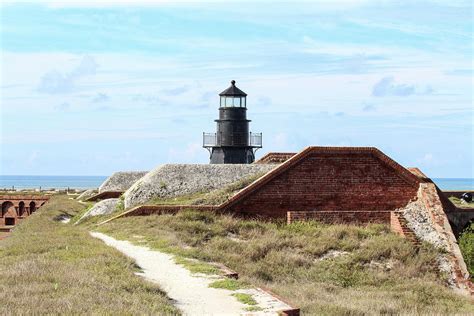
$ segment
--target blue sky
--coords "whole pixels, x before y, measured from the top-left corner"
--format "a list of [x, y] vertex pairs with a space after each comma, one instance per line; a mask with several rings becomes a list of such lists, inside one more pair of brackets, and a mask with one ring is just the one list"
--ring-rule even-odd
[[473, 102], [473, 9], [469, 1], [376, 1], [352, 0], [285, 2], [261, 1], [189, 2], [114, 1], [64, 1], [6, 2], [1, 5], [1, 174], [50, 175], [106, 175], [119, 170], [148, 170], [162, 163], [208, 163], [208, 152], [201, 148], [203, 131], [214, 132], [218, 105], [218, 93], [225, 89], [233, 78], [248, 95], [248, 111], [253, 132], [263, 132], [264, 148], [257, 152], [257, 157], [269, 151], [299, 151], [309, 145], [334, 146], [376, 146], [404, 166], [417, 166], [430, 177], [474, 177]]

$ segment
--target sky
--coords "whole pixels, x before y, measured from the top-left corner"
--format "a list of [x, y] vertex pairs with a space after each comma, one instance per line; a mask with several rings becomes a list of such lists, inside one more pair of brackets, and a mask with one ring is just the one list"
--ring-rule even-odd
[[372, 1], [368, 0], [296, 1], [186, 1], [40, 1], [34, 3], [2, 1], [0, 29], [1, 175], [107, 175], [119, 170], [149, 170], [163, 163], [209, 163], [209, 154], [202, 146], [202, 132], [215, 132], [219, 103], [218, 94], [236, 80], [237, 86], [248, 94], [247, 104], [252, 132], [263, 132], [263, 148], [257, 151], [257, 158], [268, 152], [297, 152], [308, 146], [375, 146], [405, 167], [418, 167], [430, 177], [474, 178], [473, 35], [473, 8], [469, 1]]

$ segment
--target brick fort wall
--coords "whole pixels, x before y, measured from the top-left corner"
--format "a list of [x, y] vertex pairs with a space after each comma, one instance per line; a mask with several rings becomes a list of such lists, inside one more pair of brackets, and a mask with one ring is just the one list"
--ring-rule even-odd
[[384, 213], [404, 206], [412, 199], [416, 197], [419, 185], [419, 181], [408, 171], [374, 148], [351, 148], [346, 150], [339, 148], [310, 147], [285, 163], [268, 174], [258, 183], [245, 189], [224, 206], [225, 210], [244, 216], [257, 217], [287, 218], [287, 212], [306, 212], [302, 217], [307, 218], [312, 217], [307, 212], [325, 212], [318, 215], [314, 214], [313, 219], [323, 220], [330, 217], [335, 221], [334, 215], [326, 212], [352, 212], [346, 216], [342, 213], [339, 220], [351, 222], [355, 221], [368, 222], [371, 218], [379, 221], [390, 223], [390, 213]]

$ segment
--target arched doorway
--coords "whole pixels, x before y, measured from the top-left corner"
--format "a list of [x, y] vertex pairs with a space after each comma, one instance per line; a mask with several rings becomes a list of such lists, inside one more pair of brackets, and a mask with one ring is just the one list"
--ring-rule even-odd
[[[14, 210], [14, 206], [12, 202], [8, 201], [2, 203], [2, 217], [6, 217], [5, 216], [10, 209], [13, 208]], [[15, 210], [14, 212], [16, 212]]]
[[31, 214], [36, 211], [36, 204], [33, 200], [29, 205], [29, 209], [30, 213]]
[[16, 210], [12, 202], [11, 201], [7, 201], [3, 203], [2, 204], [2, 216], [4, 220], [4, 225], [9, 226], [14, 226], [16, 221], [17, 215], [18, 215]]
[[19, 206], [18, 213], [19, 211], [19, 216], [24, 216], [29, 214], [24, 214], [25, 212], [25, 204], [22, 200], [19, 204]]

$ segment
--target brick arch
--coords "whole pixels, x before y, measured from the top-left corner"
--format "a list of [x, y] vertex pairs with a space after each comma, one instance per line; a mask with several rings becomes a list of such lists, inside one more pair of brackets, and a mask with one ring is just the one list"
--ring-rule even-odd
[[1, 213], [2, 217], [6, 217], [4, 216], [8, 215], [12, 216], [14, 214], [12, 214], [13, 212], [16, 216], [17, 214], [17, 212], [15, 207], [12, 201], [6, 201], [2, 203], [2, 209]]
[[31, 214], [35, 212], [37, 208], [36, 202], [35, 201], [31, 201], [29, 204], [29, 213]]
[[24, 216], [26, 211], [26, 215], [28, 215], [28, 213], [25, 207], [25, 203], [24, 201], [20, 201], [18, 205], [18, 212], [19, 216]]

